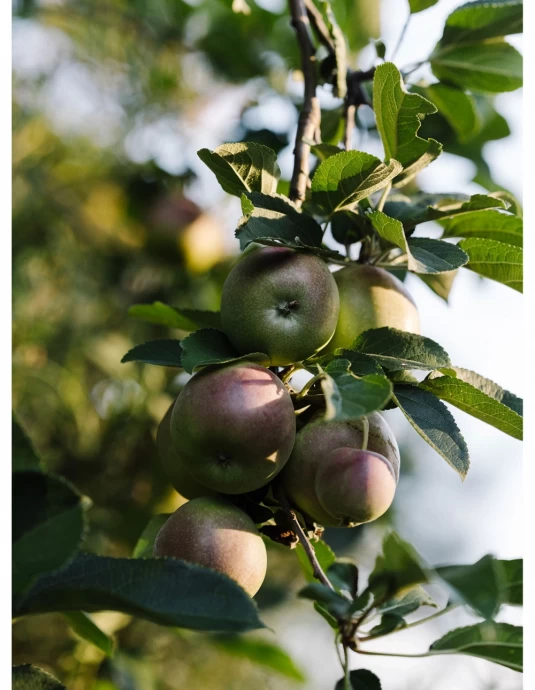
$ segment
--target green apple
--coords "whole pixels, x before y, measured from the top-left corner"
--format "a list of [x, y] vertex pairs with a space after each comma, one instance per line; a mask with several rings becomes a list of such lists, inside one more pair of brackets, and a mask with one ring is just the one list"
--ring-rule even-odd
[[343, 268], [333, 274], [339, 291], [340, 303], [339, 317], [335, 332], [325, 351], [332, 352], [337, 348], [349, 348], [357, 336], [369, 329], [384, 327], [390, 327], [414, 333], [420, 334], [420, 323], [419, 314], [414, 300], [401, 281], [390, 273], [380, 268], [367, 265], [354, 264]]
[[352, 448], [342, 447], [329, 452], [318, 469], [315, 482], [315, 493], [323, 509], [337, 525], [351, 527], [377, 519], [387, 511], [394, 498], [397, 482], [393, 467], [389, 461], [381, 454]]
[[[325, 526], [338, 526], [338, 522], [323, 506], [316, 494], [316, 477], [320, 466], [324, 464], [330, 452], [338, 448], [362, 449], [364, 437], [362, 420], [347, 422], [323, 421], [323, 412], [319, 412], [298, 432], [292, 454], [281, 475], [282, 487], [292, 504], [314, 521]], [[399, 475], [400, 458], [398, 445], [391, 429], [383, 417], [375, 411], [367, 417], [369, 428], [367, 449], [386, 458], [390, 464], [397, 482]]]
[[338, 292], [334, 279], [325, 262], [313, 254], [284, 248], [267, 247], [253, 251], [236, 264], [229, 274], [223, 286], [221, 308], [222, 327], [230, 341], [239, 353], [246, 354], [260, 352], [268, 354], [271, 365], [280, 366], [299, 362], [313, 355], [327, 344], [333, 335], [337, 323], [339, 308]]
[[170, 424], [174, 402], [173, 402], [167, 411], [158, 428], [156, 440], [156, 444], [161, 465], [170, 482], [177, 492], [181, 494], [184, 498], [191, 499], [203, 496], [214, 495], [216, 492], [204, 486], [195, 480], [185, 465], [179, 451], [173, 443], [171, 436]]
[[182, 506], [168, 519], [160, 530], [156, 538], [153, 552], [155, 557], [172, 557], [214, 569], [233, 579], [252, 597], [259, 590], [265, 577], [267, 564], [266, 547], [259, 533], [250, 517], [240, 509], [221, 497], [203, 497], [191, 500]]
[[295, 440], [296, 428], [294, 408], [287, 389], [277, 376], [268, 369], [257, 364], [246, 362], [239, 362], [222, 367], [205, 369], [189, 380], [179, 395], [173, 408], [170, 425], [172, 443], [184, 466], [198, 483], [215, 491], [227, 494], [238, 494], [252, 491], [269, 483], [278, 473], [289, 458]]

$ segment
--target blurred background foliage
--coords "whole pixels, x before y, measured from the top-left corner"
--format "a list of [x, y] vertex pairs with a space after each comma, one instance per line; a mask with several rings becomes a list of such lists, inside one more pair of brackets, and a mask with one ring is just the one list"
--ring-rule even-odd
[[[168, 335], [168, 330], [127, 319], [128, 306], [158, 300], [174, 305], [218, 310], [221, 286], [238, 250], [232, 234], [238, 214], [235, 200], [222, 196], [196, 156], [197, 149], [240, 140], [261, 141], [281, 152], [281, 165], [286, 181], [301, 91], [296, 44], [282, 0], [17, 0], [13, 5], [13, 407], [49, 469], [65, 476], [93, 501], [85, 549], [107, 555], [128, 556], [151, 515], [174, 510], [182, 501], [159, 470], [154, 441], [158, 423], [186, 380], [171, 369], [119, 363], [123, 354], [137, 342]], [[269, 654], [192, 633], [171, 631], [119, 614], [105, 613], [94, 616], [104, 630], [116, 633], [118, 650], [112, 659], [74, 636], [60, 615], [34, 617], [14, 624], [14, 664], [31, 662], [54, 673], [73, 690], [169, 690], [176, 688], [290, 688], [302, 686], [298, 669], [270, 661]], [[334, 11], [349, 42], [351, 67], [369, 68], [373, 55], [369, 42], [380, 36], [380, 0], [333, 0]], [[296, 559], [285, 549], [270, 543], [268, 579], [257, 598], [268, 623], [302, 584]], [[445, 120], [438, 120], [424, 136], [436, 136], [453, 153], [468, 155]], [[324, 140], [333, 136], [341, 103], [323, 89]], [[362, 530], [335, 531], [326, 538], [340, 554], [363, 535]], [[482, 184], [493, 185], [477, 140], [471, 144]], [[289, 629], [307, 605], [295, 600], [278, 625]], [[500, 117], [493, 123], [495, 139], [508, 135], [507, 123]], [[374, 525], [364, 548], [372, 554], [381, 528]], [[411, 462], [405, 452], [403, 482], [410, 482]], [[364, 112], [361, 128], [372, 125]], [[257, 639], [275, 640], [272, 632]]]

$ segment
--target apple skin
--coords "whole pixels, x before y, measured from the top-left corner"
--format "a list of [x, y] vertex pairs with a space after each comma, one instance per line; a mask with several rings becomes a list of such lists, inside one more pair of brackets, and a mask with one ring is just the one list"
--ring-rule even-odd
[[163, 418], [158, 428], [156, 440], [156, 444], [161, 465], [171, 484], [177, 492], [187, 499], [192, 499], [204, 496], [211, 496], [217, 493], [204, 486], [195, 480], [185, 465], [180, 453], [173, 443], [171, 436], [170, 425], [173, 407], [175, 403], [173, 401]]
[[268, 354], [272, 366], [282, 366], [302, 361], [315, 354], [329, 342], [336, 328], [339, 310], [339, 297], [335, 281], [325, 262], [313, 254], [275, 247], [265, 247], [254, 251], [243, 257], [230, 272], [223, 286], [221, 306], [222, 328], [232, 344], [240, 354], [259, 352]]
[[173, 408], [170, 424], [172, 443], [193, 478], [202, 485], [220, 493], [237, 494], [253, 491], [267, 484], [277, 475], [289, 458], [295, 441], [296, 427], [294, 408], [288, 391], [278, 377], [266, 368], [254, 363], [240, 362], [217, 368], [207, 368], [192, 377], [180, 393]]
[[341, 526], [353, 527], [377, 519], [385, 513], [393, 502], [397, 484], [396, 477], [392, 466], [386, 458], [378, 453], [342, 447], [329, 452], [318, 470], [315, 482], [315, 491], [322, 508]]
[[[294, 449], [281, 475], [282, 488], [292, 504], [314, 521], [325, 526], [339, 526], [338, 522], [324, 509], [316, 493], [316, 477], [319, 467], [323, 465], [329, 453], [338, 448], [351, 448], [361, 450], [363, 442], [363, 420], [347, 422], [323, 421], [323, 412], [318, 412], [297, 434]], [[367, 449], [384, 457], [388, 460], [393, 470], [396, 483], [399, 477], [400, 456], [398, 446], [393, 433], [385, 419], [378, 412], [368, 415], [369, 430]]]
[[153, 551], [155, 557], [172, 557], [214, 569], [233, 579], [252, 597], [259, 590], [265, 577], [267, 564], [266, 547], [259, 533], [250, 517], [240, 509], [221, 497], [202, 497], [191, 500], [176, 510], [161, 528], [156, 538]]
[[356, 337], [368, 329], [390, 327], [416, 334], [420, 334], [420, 321], [417, 307], [412, 297], [400, 280], [382, 268], [366, 265], [353, 264], [334, 273], [334, 279], [338, 287], [340, 300], [339, 318], [333, 337], [324, 352], [333, 352], [338, 348], [350, 348]]

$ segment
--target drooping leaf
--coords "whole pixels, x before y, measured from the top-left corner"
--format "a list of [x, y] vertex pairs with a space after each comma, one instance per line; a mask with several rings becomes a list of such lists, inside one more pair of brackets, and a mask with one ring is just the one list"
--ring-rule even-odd
[[494, 240], [474, 237], [462, 240], [458, 245], [469, 255], [469, 261], [466, 265], [467, 268], [482, 276], [492, 279], [523, 293], [523, 252], [522, 248]]
[[346, 208], [351, 208], [359, 201], [386, 186], [402, 169], [397, 160], [391, 159], [386, 165], [377, 158], [370, 154], [358, 151], [344, 151], [325, 159], [317, 169], [312, 180], [312, 199], [329, 212], [339, 211]]
[[510, 605], [523, 605], [523, 559], [514, 559], [512, 560], [501, 560], [502, 587], [501, 596], [502, 603]]
[[523, 26], [523, 0], [476, 0], [464, 4], [454, 10], [447, 18], [443, 34], [439, 46], [463, 43], [504, 36], [522, 32]]
[[384, 368], [392, 371], [404, 369], [433, 370], [450, 366], [451, 362], [448, 355], [438, 343], [426, 337], [387, 327], [367, 330], [357, 337], [352, 345], [351, 349], [371, 356]]
[[416, 386], [406, 385], [396, 385], [392, 397], [405, 416], [420, 436], [455, 469], [463, 480], [469, 468], [469, 455], [467, 445], [458, 428], [452, 415], [443, 403], [433, 394]]
[[383, 541], [382, 552], [377, 558], [375, 566], [368, 579], [368, 588], [375, 592], [375, 598], [382, 601], [391, 599], [408, 588], [429, 581], [425, 566], [421, 558], [412, 546], [405, 541], [394, 532], [388, 532]]
[[134, 347], [122, 358], [121, 362], [124, 363], [135, 361], [154, 365], [174, 367], [182, 367], [182, 354], [181, 341], [174, 339], [160, 339], [158, 340], [150, 341]]
[[331, 564], [327, 571], [327, 575], [332, 584], [339, 590], [345, 591], [349, 593], [354, 599], [357, 595], [359, 578], [359, 573], [357, 565], [349, 559], [338, 559]]
[[437, 4], [438, 0], [409, 0], [410, 10], [411, 14], [416, 14]]
[[494, 397], [488, 395], [469, 383], [458, 378], [447, 376], [440, 376], [425, 380], [420, 384], [420, 388], [453, 405], [476, 418], [491, 425], [516, 439], [522, 440], [523, 434], [523, 421], [521, 416]]
[[419, 94], [406, 92], [401, 73], [394, 64], [388, 62], [376, 67], [373, 90], [373, 104], [379, 133], [383, 143], [385, 154], [385, 160], [395, 159], [401, 163], [404, 169], [415, 166], [409, 175], [405, 174], [405, 182], [417, 172], [430, 163], [440, 152], [441, 146], [438, 142], [422, 139], [417, 134], [420, 128], [422, 116], [435, 113], [437, 109], [435, 105]]
[[58, 680], [43, 670], [30, 664], [25, 664], [12, 667], [12, 690], [67, 690], [67, 688]]
[[383, 239], [401, 248], [407, 255], [407, 264], [408, 270], [416, 273], [433, 274], [452, 271], [468, 262], [468, 255], [453, 244], [437, 240], [425, 238], [412, 238], [407, 240], [403, 226], [401, 222], [379, 211], [374, 211], [366, 214], [373, 226]]
[[437, 604], [422, 586], [418, 584], [396, 596], [391, 598], [377, 608], [383, 614], [389, 614], [403, 617], [417, 610], [423, 606], [427, 606], [437, 608]]
[[277, 672], [284, 676], [300, 683], [305, 682], [306, 678], [302, 671], [297, 667], [291, 657], [279, 646], [265, 640], [233, 635], [218, 636], [210, 638], [212, 642], [218, 647], [230, 655], [249, 660], [256, 664]]
[[200, 327], [220, 327], [220, 316], [219, 312], [215, 312], [183, 308], [172, 307], [161, 302], [156, 301], [151, 304], [140, 304], [131, 306], [128, 311], [130, 317], [143, 321], [172, 328], [176, 328], [181, 330], [192, 331]]
[[461, 44], [453, 44], [451, 48], [440, 49], [430, 61], [431, 67], [434, 74], [439, 80], [455, 84], [465, 89], [490, 93], [497, 93], [513, 91], [522, 86], [522, 56], [513, 46], [505, 42], [493, 40], [488, 42], [480, 42]]
[[345, 421], [356, 420], [372, 412], [382, 409], [389, 399], [392, 392], [392, 385], [385, 375], [372, 374], [366, 375], [360, 378], [351, 373], [351, 363], [347, 360], [335, 359], [326, 368], [327, 377], [320, 380], [326, 403], [325, 420]]
[[340, 618], [349, 611], [350, 601], [337, 592], [331, 589], [325, 585], [318, 582], [311, 582], [298, 592], [298, 596], [302, 598], [308, 599], [318, 603], [324, 607], [330, 614], [336, 618]]
[[134, 548], [133, 554], [133, 558], [149, 558], [153, 556], [154, 542], [159, 531], [170, 516], [170, 514], [164, 514], [156, 514], [152, 517], [139, 538]]
[[[381, 690], [382, 688], [380, 680], [375, 674], [368, 670], [364, 669], [359, 669], [350, 671], [350, 686], [351, 690]], [[345, 679], [343, 678], [336, 683], [335, 690], [345, 690]]]
[[83, 538], [85, 527], [85, 515], [83, 499], [70, 483], [63, 479], [35, 471], [28, 470], [14, 473], [12, 482], [13, 500], [13, 536], [12, 559], [13, 590], [15, 594], [20, 594], [26, 590], [37, 577], [57, 570], [66, 564], [75, 554]]
[[181, 341], [183, 353], [182, 358], [182, 365], [187, 373], [192, 373], [196, 368], [216, 364], [224, 364], [236, 361], [243, 360], [268, 363], [269, 359], [268, 355], [261, 353], [251, 353], [247, 355], [239, 355], [233, 348], [225, 334], [220, 330], [212, 328], [198, 329]]
[[263, 627], [255, 604], [233, 580], [213, 570], [174, 559], [132, 559], [104, 557], [83, 553], [56, 574], [40, 578], [25, 596], [14, 600], [14, 614], [19, 615], [82, 610], [88, 612], [111, 610], [119, 611], [163, 625], [218, 632], [240, 632]]
[[337, 22], [332, 9], [331, 4], [328, 0], [321, 0], [321, 8], [325, 23], [329, 33], [334, 50], [336, 77], [334, 85], [334, 95], [338, 98], [344, 98], [347, 91], [346, 72], [347, 74], [347, 52], [345, 36]]
[[487, 209], [453, 217], [440, 221], [444, 229], [443, 237], [487, 238], [518, 247], [523, 247], [523, 219], [516, 216], [495, 209]]
[[37, 471], [41, 469], [41, 463], [30, 440], [14, 416], [12, 418], [12, 471], [36, 470]]
[[317, 363], [323, 368], [327, 367], [330, 362], [337, 360], [345, 360], [350, 362], [350, 369], [352, 373], [358, 376], [364, 376], [370, 374], [384, 375], [384, 371], [374, 358], [370, 356], [357, 351], [345, 348], [337, 348], [334, 352], [313, 359], [312, 362]]
[[92, 644], [109, 656], [113, 656], [114, 646], [113, 639], [101, 630], [88, 615], [80, 611], [76, 612], [67, 612], [63, 614], [72, 629], [79, 637]]
[[275, 194], [280, 173], [275, 152], [262, 144], [242, 142], [221, 145], [212, 152], [207, 149], [202, 149], [197, 153], [201, 159], [215, 174], [222, 188], [228, 193], [240, 197], [243, 192], [260, 192], [267, 195]]
[[445, 654], [465, 654], [485, 659], [504, 666], [516, 671], [523, 671], [523, 631], [522, 627], [491, 621], [486, 621], [481, 623], [451, 631], [431, 645], [428, 655]]
[[428, 97], [437, 107], [439, 112], [448, 122], [455, 132], [459, 141], [462, 142], [467, 141], [476, 133], [480, 126], [480, 122], [475, 100], [473, 96], [456, 87], [441, 83], [437, 83], [426, 87], [425, 92]]
[[450, 294], [455, 278], [457, 275], [457, 271], [449, 271], [438, 274], [419, 274], [418, 277], [439, 297], [448, 303]]
[[252, 204], [252, 209], [241, 219], [235, 236], [240, 240], [240, 247], [243, 251], [251, 242], [261, 242], [266, 239], [271, 239], [288, 246], [321, 248], [323, 232], [320, 226], [312, 217], [296, 208], [290, 200], [280, 196], [270, 196], [257, 193], [252, 193], [243, 196]]

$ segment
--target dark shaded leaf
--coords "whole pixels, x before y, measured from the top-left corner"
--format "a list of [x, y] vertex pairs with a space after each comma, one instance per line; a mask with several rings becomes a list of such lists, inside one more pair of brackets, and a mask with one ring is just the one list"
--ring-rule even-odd
[[80, 611], [78, 612], [67, 612], [63, 614], [69, 625], [76, 634], [102, 651], [108, 656], [112, 656], [114, 649], [113, 639], [101, 630], [88, 615]]
[[25, 664], [18, 666], [14, 666], [12, 670], [12, 690], [67, 690], [66, 686], [49, 674], [41, 669], [29, 664]]
[[41, 462], [30, 440], [14, 416], [12, 418], [12, 471], [37, 470], [41, 470]]
[[192, 373], [196, 368], [217, 364], [223, 364], [243, 360], [268, 363], [270, 358], [264, 353], [251, 353], [243, 356], [236, 353], [225, 334], [217, 329], [207, 328], [197, 330], [181, 341], [183, 353], [182, 360], [182, 365], [188, 373]]
[[[382, 687], [379, 678], [373, 673], [365, 669], [359, 669], [350, 671], [350, 684], [351, 690], [381, 690]], [[345, 690], [345, 680], [342, 678], [336, 683], [335, 690]]]
[[135, 361], [154, 365], [174, 367], [182, 367], [182, 354], [181, 341], [174, 339], [161, 339], [144, 343], [133, 348], [122, 358], [121, 362], [124, 363]]

